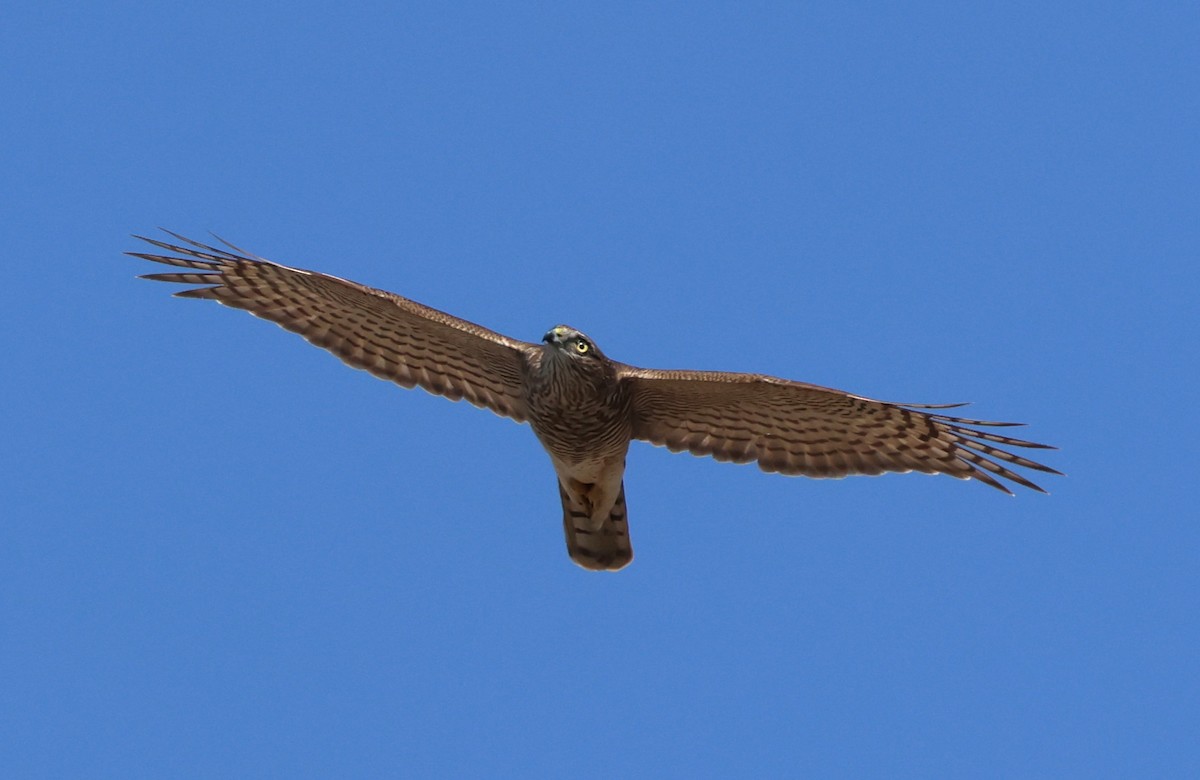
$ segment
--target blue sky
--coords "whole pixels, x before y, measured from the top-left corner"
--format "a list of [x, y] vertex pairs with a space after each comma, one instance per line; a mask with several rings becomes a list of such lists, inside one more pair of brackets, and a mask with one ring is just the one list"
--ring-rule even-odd
[[[783, 776], [1195, 776], [1199, 771], [1200, 526], [1195, 508], [1200, 81], [1195, 66], [1200, 17], [1193, 4], [801, 4], [619, 3], [393, 4], [215, 3], [196, 5], [38, 3], [8, 9], [0, 29], [0, 127], [7, 281], [0, 289], [5, 421], [0, 460], [1, 775], [32, 776]], [[358, 373], [270, 324], [133, 279], [155, 269], [120, 255], [156, 225], [203, 237], [209, 229], [265, 257], [382, 287], [530, 341], [561, 321], [587, 331], [611, 357], [638, 365], [766, 372], [901, 402], [975, 401], [971, 415], [1028, 422], [1024, 435], [1062, 447], [1046, 461], [1071, 475], [1011, 499], [977, 484], [917, 475], [812, 482], [634, 445], [626, 481], [636, 562], [618, 575], [587, 574], [567, 561], [552, 469], [527, 427]]]

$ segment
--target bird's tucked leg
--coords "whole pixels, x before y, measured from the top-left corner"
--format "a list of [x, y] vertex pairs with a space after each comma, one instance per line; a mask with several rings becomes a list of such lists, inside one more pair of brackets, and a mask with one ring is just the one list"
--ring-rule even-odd
[[618, 479], [608, 484], [604, 482], [584, 482], [567, 476], [564, 487], [574, 503], [584, 508], [591, 522], [593, 530], [600, 528], [608, 519], [611, 511], [623, 489], [623, 482]]

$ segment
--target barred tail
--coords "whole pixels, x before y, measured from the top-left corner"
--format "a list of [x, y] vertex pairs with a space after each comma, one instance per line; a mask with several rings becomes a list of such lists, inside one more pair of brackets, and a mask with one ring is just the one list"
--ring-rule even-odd
[[568, 553], [576, 564], [586, 569], [598, 571], [622, 569], [632, 561], [633, 553], [628, 530], [623, 482], [616, 501], [608, 517], [597, 528], [589, 516], [588, 508], [572, 500], [560, 483], [559, 488], [563, 506], [564, 528]]

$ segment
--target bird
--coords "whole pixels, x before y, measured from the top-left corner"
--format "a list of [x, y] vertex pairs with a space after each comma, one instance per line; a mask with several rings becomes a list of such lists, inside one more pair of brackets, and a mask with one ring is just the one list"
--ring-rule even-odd
[[269, 261], [214, 236], [224, 249], [162, 230], [178, 243], [134, 235], [162, 252], [126, 252], [133, 257], [186, 270], [142, 275], [144, 279], [190, 286], [175, 297], [212, 300], [272, 322], [339, 357], [344, 363], [406, 388], [417, 387], [455, 401], [462, 400], [529, 426], [548, 454], [557, 479], [567, 551], [571, 561], [590, 571], [616, 571], [633, 561], [624, 485], [626, 454], [634, 439], [727, 462], [756, 463], [763, 471], [820, 478], [916, 471], [972, 479], [1012, 495], [1004, 480], [1035, 491], [1047, 492], [1017, 471], [1016, 467], [1062, 476], [1061, 472], [1009, 450], [1013, 448], [1052, 450], [1057, 448], [1000, 434], [993, 430], [1022, 424], [969, 419], [944, 413], [966, 404], [911, 404], [886, 402], [830, 388], [761, 374], [640, 368], [612, 360], [584, 333], [565, 324], [552, 327], [536, 344], [515, 339], [395, 294], [340, 278]]

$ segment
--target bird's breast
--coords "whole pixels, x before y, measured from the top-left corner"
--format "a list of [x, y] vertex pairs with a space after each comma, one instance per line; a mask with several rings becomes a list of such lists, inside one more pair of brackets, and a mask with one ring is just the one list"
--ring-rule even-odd
[[555, 459], [566, 464], [578, 464], [623, 457], [631, 439], [632, 431], [628, 398], [618, 383], [599, 377], [580, 376], [569, 371], [546, 370], [528, 375], [526, 382], [526, 401], [531, 426], [541, 442]]

